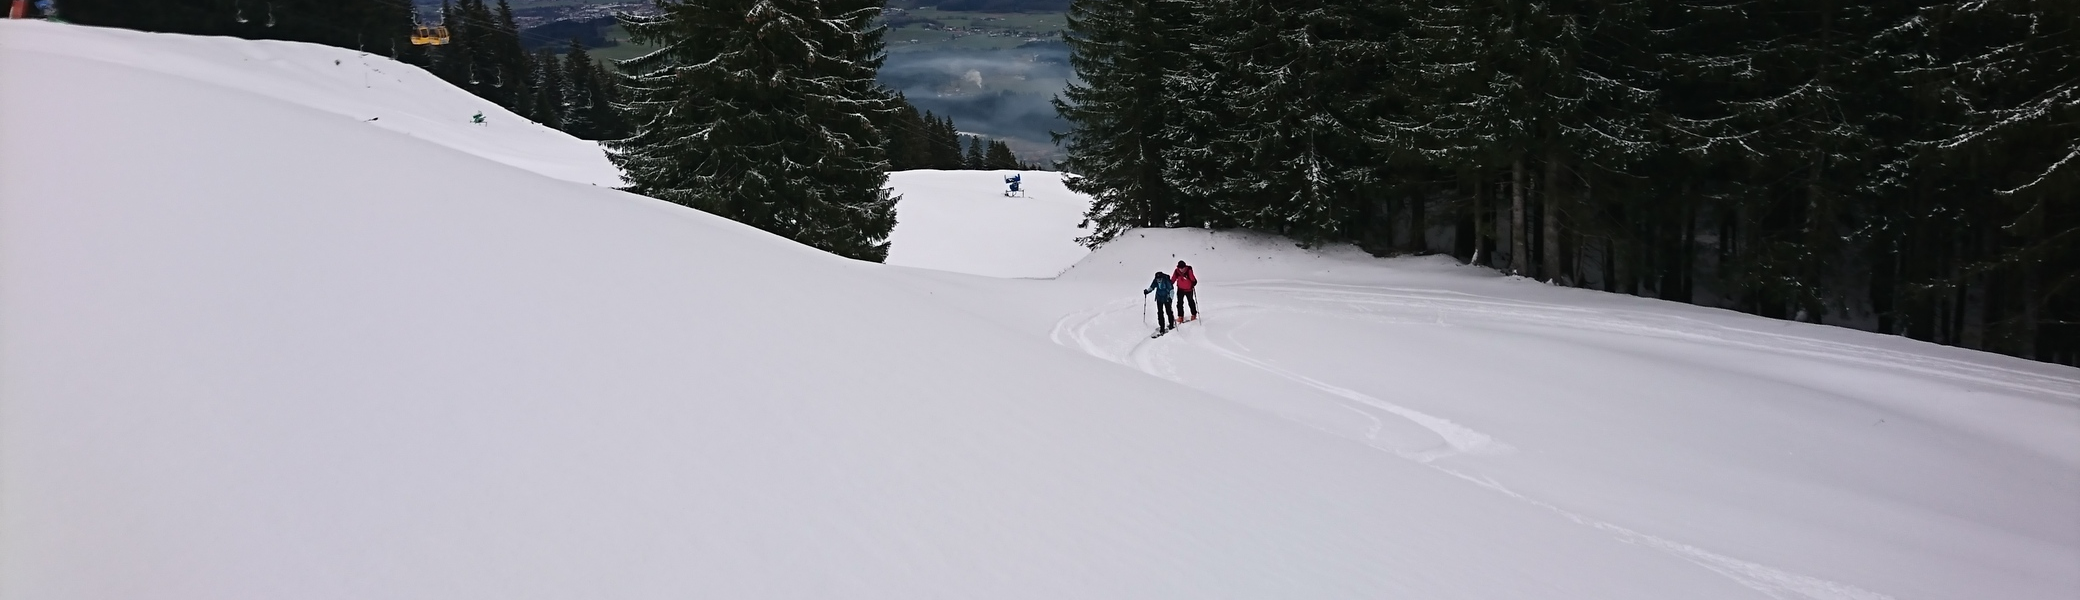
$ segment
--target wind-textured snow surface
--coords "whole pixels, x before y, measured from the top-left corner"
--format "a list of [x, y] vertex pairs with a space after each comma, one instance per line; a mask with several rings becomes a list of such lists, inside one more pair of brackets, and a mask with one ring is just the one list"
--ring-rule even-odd
[[[1183, 230], [1130, 232], [1053, 280], [1011, 279], [847, 261], [693, 210], [513, 167], [511, 158], [584, 144], [552, 133], [492, 145], [376, 126], [294, 94], [303, 67], [240, 59], [250, 53], [325, 56], [337, 49], [0, 22], [0, 591], [0, 599], [219, 598], [2071, 598], [2080, 584], [2080, 376], [2076, 370], [1856, 332], [1538, 284], [1429, 259], [1376, 260], [1343, 247], [1310, 252], [1273, 238]], [[1139, 289], [1180, 258], [1198, 266], [1204, 319], [1151, 341]], [[424, 74], [400, 77], [397, 92], [436, 108], [473, 101]], [[395, 119], [446, 128], [446, 110]], [[942, 200], [897, 178], [905, 202]], [[368, 56], [370, 68], [411, 69]]]

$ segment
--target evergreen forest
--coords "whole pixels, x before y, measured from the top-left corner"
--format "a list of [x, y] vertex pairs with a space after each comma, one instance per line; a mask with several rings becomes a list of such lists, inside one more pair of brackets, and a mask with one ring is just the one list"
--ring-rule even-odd
[[1810, 0], [1075, 0], [1070, 11], [1072, 62], [1080, 78], [1055, 103], [1073, 128], [1059, 135], [1076, 188], [1093, 196], [1091, 246], [1133, 227], [1247, 228], [1289, 235], [1308, 243], [1351, 242], [1376, 253], [1436, 253], [1551, 283], [1728, 308], [1773, 317], [1835, 324], [2068, 364], [2080, 360], [2080, 3], [2063, 0], [1927, 0], [1892, 2]]

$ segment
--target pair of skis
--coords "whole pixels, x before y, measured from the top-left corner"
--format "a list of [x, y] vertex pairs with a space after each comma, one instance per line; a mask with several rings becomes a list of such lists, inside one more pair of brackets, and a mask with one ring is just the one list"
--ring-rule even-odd
[[1171, 331], [1174, 331], [1184, 323], [1199, 320], [1199, 315], [1195, 315], [1189, 318], [1180, 319], [1168, 329], [1160, 329], [1149, 337], [1151, 339], [1158, 338]]

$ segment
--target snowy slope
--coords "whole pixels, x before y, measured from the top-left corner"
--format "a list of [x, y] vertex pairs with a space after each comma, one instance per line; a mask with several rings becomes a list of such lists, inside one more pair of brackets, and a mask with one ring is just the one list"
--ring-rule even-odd
[[[889, 184], [900, 197], [887, 263], [997, 277], [1052, 278], [1090, 253], [1073, 240], [1088, 233], [1079, 227], [1091, 201], [1087, 196], [1069, 191], [1055, 172], [913, 170], [891, 173]], [[1018, 197], [1004, 197], [1004, 177], [1020, 173], [1025, 194]]]
[[[1492, 495], [1692, 564], [1772, 598], [2064, 598], [2080, 591], [2080, 372], [2064, 367], [1838, 328], [1770, 320], [1726, 311], [1546, 285], [1432, 257], [1381, 260], [1346, 246], [1307, 251], [1274, 237], [1193, 230], [1135, 230], [1104, 246], [1054, 281], [986, 281], [922, 272], [911, 274], [920, 287], [967, 298], [975, 313], [1038, 337], [1286, 419]], [[1192, 263], [1201, 279], [1203, 318], [1159, 339], [1147, 339], [1153, 316], [1140, 290], [1179, 259]]]
[[[846, 261], [692, 210], [512, 168], [511, 155], [550, 155], [578, 142], [545, 134], [505, 146], [444, 143], [427, 131], [379, 128], [295, 95], [301, 76], [235, 58], [247, 52], [337, 52], [307, 47], [0, 22], [0, 298], [0, 598], [920, 598], [2067, 598], [2080, 588], [2080, 372], [1978, 353], [1496, 277], [1432, 260], [1375, 261], [1350, 251], [1301, 252], [1278, 240], [1190, 231], [1132, 232], [1053, 280], [1009, 279]], [[1149, 273], [1183, 257], [1200, 266], [1207, 319], [1151, 341], [1136, 306]], [[402, 76], [400, 93], [437, 107], [466, 102], [437, 82]], [[395, 120], [443, 126], [446, 108]], [[1052, 251], [1059, 238], [1034, 236], [1033, 257]], [[911, 186], [903, 203], [944, 199]]]
[[1878, 593], [1844, 591], [1850, 581], [1903, 598], [2057, 598], [2080, 592], [2080, 372], [2070, 368], [1838, 328], [1770, 320], [1726, 311], [1546, 285], [1455, 264], [1444, 257], [1378, 260], [1346, 246], [1312, 253], [1271, 237], [1180, 230], [1132, 232], [1063, 275], [1063, 283], [1140, 283], [1173, 258], [1191, 261], [1202, 279], [1206, 318], [1157, 341], [1123, 333], [1138, 325], [1132, 297], [1063, 316], [1050, 333], [1060, 343], [1373, 447], [1631, 542], [1668, 552], [1780, 597], [1858, 598]]
[[[522, 118], [489, 101], [454, 89], [426, 71], [372, 54], [320, 45], [271, 41], [232, 41], [224, 38], [156, 35], [114, 29], [17, 26], [8, 28], [0, 42], [10, 51], [30, 51], [73, 59], [140, 68], [197, 83], [213, 85], [330, 114], [334, 118], [364, 122], [367, 127], [396, 133], [564, 180], [607, 186], [621, 185], [619, 173], [595, 142], [580, 140]], [[58, 95], [91, 92], [69, 87], [18, 89], [16, 93]], [[233, 122], [211, 124], [218, 127], [250, 127]], [[472, 115], [485, 114], [485, 123], [472, 124]], [[13, 87], [27, 84], [9, 77], [4, 81]], [[270, 137], [266, 131], [251, 131], [259, 137]]]

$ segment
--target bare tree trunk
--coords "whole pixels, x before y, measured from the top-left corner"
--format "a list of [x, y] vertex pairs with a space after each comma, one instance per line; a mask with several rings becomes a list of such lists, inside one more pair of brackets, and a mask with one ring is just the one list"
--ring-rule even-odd
[[1615, 245], [1614, 236], [1607, 235], [1599, 238], [1599, 246], [1602, 252], [1601, 282], [1603, 291], [1615, 293], [1619, 291], [1616, 274]]
[[1695, 299], [1693, 284], [1695, 272], [1695, 250], [1697, 211], [1694, 197], [1690, 193], [1691, 186], [1686, 183], [1683, 189], [1683, 205], [1679, 212], [1682, 220], [1681, 229], [1678, 235], [1678, 255], [1675, 259], [1676, 275], [1669, 283], [1674, 289], [1664, 292], [1663, 298], [1688, 303], [1694, 303]]
[[[1974, 349], [1989, 349], [1987, 332], [1988, 326], [1990, 285], [1992, 277], [1990, 273], [1980, 273], [1966, 276], [1963, 303], [1966, 311], [1961, 320], [1961, 346]], [[1979, 247], [1975, 253], [1975, 258], [1993, 256], [1997, 251], [1993, 242], [1998, 230], [1994, 230], [1989, 220], [1981, 231], [1970, 234]]]
[[1611, 271], [1615, 292], [1636, 296], [1638, 291], [1634, 247], [1636, 243], [1633, 239], [1614, 238], [1606, 238], [1611, 247], [1613, 265]]
[[1549, 156], [1545, 164], [1543, 204], [1541, 219], [1544, 230], [1541, 273], [1549, 283], [1563, 284], [1569, 280], [1563, 270], [1563, 258], [1560, 222], [1565, 200], [1561, 178], [1561, 163], [1556, 153]]
[[2040, 318], [2043, 304], [2039, 286], [2041, 280], [2037, 265], [2025, 264], [2020, 267], [2022, 281], [2020, 289], [2022, 308], [2012, 336], [2016, 341], [2014, 348], [2015, 354], [2027, 358], [2042, 360], [2049, 358], [2042, 350], [2048, 345], [2043, 343], [2040, 327]]
[[1486, 228], [1484, 177], [1480, 170], [1476, 168], [1473, 185], [1472, 199], [1474, 226], [1473, 255], [1472, 264], [1487, 266], [1492, 263], [1492, 251], [1489, 251], [1489, 232]]
[[1416, 188], [1409, 201], [1410, 223], [1410, 245], [1415, 254], [1427, 254], [1429, 250], [1427, 235], [1427, 205], [1424, 190]]
[[[1491, 240], [1490, 253], [1495, 254], [1507, 255], [1509, 241], [1511, 237], [1509, 230], [1510, 220], [1508, 216], [1507, 203], [1503, 190], [1507, 186], [1506, 182], [1495, 187], [1496, 194], [1493, 198], [1493, 207], [1490, 213], [1493, 226], [1493, 239]], [[1509, 265], [1507, 261], [1499, 257], [1491, 258], [1496, 268], [1506, 271]]]
[[1568, 262], [1567, 267], [1570, 277], [1570, 285], [1574, 287], [1587, 287], [1586, 261], [1584, 245], [1586, 241], [1578, 236], [1569, 238], [1571, 242], [1568, 246]]
[[1509, 270], [1511, 274], [1522, 275], [1529, 268], [1527, 230], [1525, 226], [1525, 199], [1526, 169], [1524, 160], [1520, 154], [1514, 161], [1512, 167], [1512, 198], [1510, 232], [1511, 253]]

